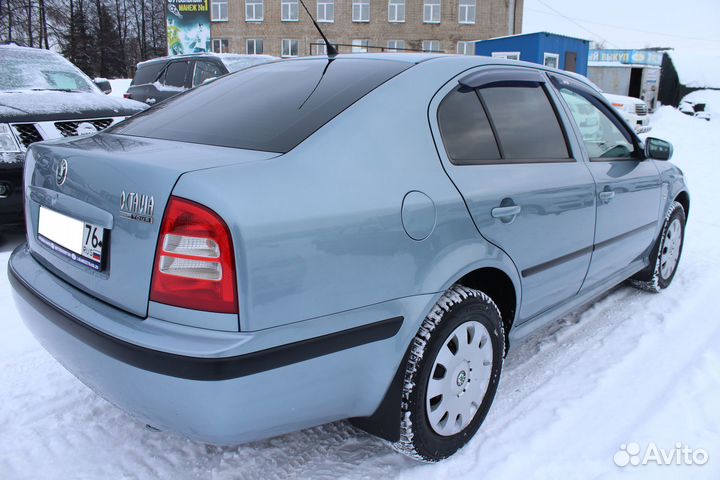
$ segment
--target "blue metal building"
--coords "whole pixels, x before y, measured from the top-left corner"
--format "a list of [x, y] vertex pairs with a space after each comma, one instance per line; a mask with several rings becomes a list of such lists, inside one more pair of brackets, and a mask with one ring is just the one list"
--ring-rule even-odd
[[590, 41], [582, 39], [544, 32], [539, 32], [495, 38], [475, 42], [475, 53], [479, 55], [521, 60], [550, 66], [587, 75], [589, 45]]

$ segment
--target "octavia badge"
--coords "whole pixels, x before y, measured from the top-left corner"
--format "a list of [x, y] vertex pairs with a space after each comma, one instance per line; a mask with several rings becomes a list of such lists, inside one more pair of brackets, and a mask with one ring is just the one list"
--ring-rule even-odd
[[131, 192], [127, 192], [123, 191], [120, 200], [120, 215], [123, 217], [148, 223], [153, 223], [154, 207], [154, 197], [150, 195], [144, 195]]
[[59, 163], [57, 167], [56, 174], [56, 182], [58, 186], [62, 186], [65, 182], [67, 178], [68, 170], [68, 164], [66, 159], [62, 159]]

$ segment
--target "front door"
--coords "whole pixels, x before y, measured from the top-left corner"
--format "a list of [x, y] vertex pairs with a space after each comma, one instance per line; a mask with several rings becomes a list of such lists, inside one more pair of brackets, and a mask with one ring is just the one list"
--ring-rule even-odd
[[589, 167], [596, 184], [597, 206], [597, 220], [592, 261], [583, 288], [590, 288], [626, 268], [646, 255], [656, 237], [661, 203], [661, 184], [658, 170], [652, 160], [645, 160], [638, 143], [628, 127], [600, 97], [598, 93], [572, 80], [561, 77], [553, 77], [553, 82], [575, 118], [589, 157]]
[[486, 69], [488, 83], [483, 82], [483, 68], [479, 77], [454, 86], [444, 94], [437, 108], [437, 121], [443, 143], [439, 148], [448, 173], [464, 198], [474, 221], [482, 236], [506, 252], [514, 262], [521, 276], [522, 290], [519, 321], [524, 321], [576, 294], [580, 288], [590, 262], [595, 221], [594, 182], [584, 162], [576, 159], [566, 137], [543, 75], [534, 70], [520, 68]]

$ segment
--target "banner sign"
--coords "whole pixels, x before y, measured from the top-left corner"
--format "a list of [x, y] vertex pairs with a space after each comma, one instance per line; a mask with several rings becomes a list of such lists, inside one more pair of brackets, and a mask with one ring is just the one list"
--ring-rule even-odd
[[657, 66], [662, 66], [662, 61], [663, 53], [658, 51], [638, 50], [590, 50], [589, 55], [589, 61], [594, 62], [600, 61], [605, 62], [619, 62], [625, 64], [631, 64]]
[[168, 0], [166, 6], [168, 55], [174, 55], [205, 52], [211, 51], [210, 15], [209, 6], [209, 0]]

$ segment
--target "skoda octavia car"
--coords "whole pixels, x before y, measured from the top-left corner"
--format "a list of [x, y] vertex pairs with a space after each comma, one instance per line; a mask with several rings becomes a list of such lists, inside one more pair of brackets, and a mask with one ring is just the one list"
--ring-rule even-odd
[[[370, 54], [289, 60], [252, 67], [181, 95], [95, 135], [34, 145], [27, 151], [25, 175], [27, 243], [14, 250], [8, 266], [18, 309], [35, 336], [65, 367], [102, 396], [152, 426], [212, 444], [236, 444], [345, 418], [416, 458], [431, 462], [451, 455], [474, 435], [487, 415], [497, 388], [506, 346], [533, 329], [580, 306], [627, 279], [646, 290], [659, 291], [671, 283], [681, 255], [689, 197], [682, 172], [670, 163], [671, 144], [651, 137], [643, 143], [595, 89], [559, 71], [525, 63], [466, 56]], [[581, 128], [573, 116], [580, 110], [585, 126]]]

